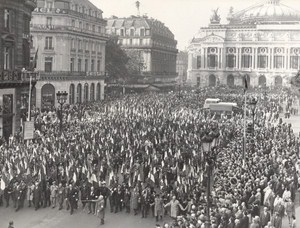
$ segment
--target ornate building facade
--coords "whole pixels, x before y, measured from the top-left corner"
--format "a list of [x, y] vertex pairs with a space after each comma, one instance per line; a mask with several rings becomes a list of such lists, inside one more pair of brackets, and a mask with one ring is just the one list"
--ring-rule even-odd
[[176, 69], [177, 43], [172, 32], [160, 21], [144, 16], [132, 16], [128, 18], [120, 18], [114, 17], [107, 19], [107, 33], [111, 35], [117, 35], [119, 43], [124, 50], [128, 52], [133, 51], [137, 52], [141, 60], [143, 66], [140, 70], [139, 74], [156, 78], [157, 81], [173, 81], [177, 78]]
[[87, 0], [37, 0], [37, 7], [34, 11], [31, 26], [31, 30], [33, 37], [32, 60], [36, 55], [37, 68], [41, 75], [41, 79], [36, 86], [36, 107], [46, 111], [58, 105], [55, 95], [57, 91], [66, 91], [69, 95], [67, 103], [72, 104], [100, 100], [104, 98], [105, 60], [105, 47], [108, 36], [105, 32], [106, 21], [102, 17], [102, 11]]
[[188, 53], [185, 51], [180, 51], [177, 56], [176, 69], [176, 71], [178, 75], [178, 82], [182, 85], [186, 83], [187, 78], [188, 60]]
[[200, 87], [222, 84], [230, 86], [243, 86], [243, 77], [246, 77], [250, 86], [288, 86], [290, 82], [290, 78], [295, 75], [300, 68], [300, 12], [281, 3], [280, 0], [265, 0], [260, 3], [241, 11], [235, 13], [231, 11], [228, 16], [229, 24], [220, 24], [220, 18], [216, 10], [209, 26], [201, 28], [199, 32], [192, 40], [189, 46], [188, 82], [192, 85]]
[[1, 0], [0, 3], [0, 71], [0, 136], [5, 138], [7, 140], [10, 136], [20, 132], [23, 120], [26, 120], [25, 116], [28, 110], [29, 92], [35, 84], [38, 79], [38, 73], [31, 71], [30, 62], [30, 47], [31, 43], [30, 34], [30, 23], [32, 12], [36, 7], [36, 0]]

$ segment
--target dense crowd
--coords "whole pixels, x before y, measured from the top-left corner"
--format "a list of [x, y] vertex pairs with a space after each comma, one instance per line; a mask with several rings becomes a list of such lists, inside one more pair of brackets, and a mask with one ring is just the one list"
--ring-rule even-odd
[[[1, 175], [0, 204], [9, 208], [11, 201], [17, 212], [26, 205], [37, 210], [43, 207], [50, 207], [70, 210], [70, 214], [82, 207], [85, 213], [99, 215], [103, 224], [105, 207], [113, 213], [124, 211], [134, 215], [141, 214], [142, 219], [152, 215], [158, 222], [168, 215], [172, 218], [172, 223], [165, 222], [164, 227], [204, 227], [207, 220], [207, 205], [206, 190], [209, 182], [212, 190], [210, 201], [211, 227], [230, 228], [282, 227], [282, 218], [287, 215], [291, 227], [295, 228], [295, 211], [294, 206], [300, 169], [298, 138], [293, 132], [291, 125], [285, 124], [279, 116], [280, 113], [296, 114], [298, 99], [285, 91], [278, 93], [255, 91], [248, 93], [248, 97], [255, 96], [258, 100], [255, 115], [255, 126], [253, 134], [247, 137], [245, 154], [243, 151], [243, 112], [227, 113], [211, 113], [203, 108], [204, 100], [209, 97], [217, 97], [225, 101], [235, 102], [243, 109], [244, 94], [240, 91], [221, 88], [186, 92], [162, 94], [127, 95], [121, 98], [85, 105], [65, 106], [62, 133], [59, 129], [59, 121], [55, 111], [44, 112], [34, 111], [36, 134], [35, 139], [26, 143], [19, 137], [11, 137], [7, 142], [3, 141], [0, 150], [0, 169]], [[210, 181], [207, 174], [208, 166], [207, 154], [202, 149], [202, 139], [213, 131], [218, 133], [219, 145], [214, 151], [216, 155]], [[252, 115], [249, 109], [246, 115]]]

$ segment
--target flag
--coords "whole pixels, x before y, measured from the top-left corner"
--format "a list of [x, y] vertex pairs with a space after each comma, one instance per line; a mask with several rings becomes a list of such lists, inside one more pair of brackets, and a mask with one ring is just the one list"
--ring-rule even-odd
[[96, 175], [93, 173], [91, 179], [92, 181], [97, 183], [98, 182], [97, 179]]
[[3, 179], [1, 179], [0, 185], [0, 189], [3, 190], [6, 188], [6, 185]]
[[74, 171], [73, 176], [73, 180], [75, 184], [77, 181], [76, 173]]
[[150, 176], [150, 180], [154, 182], [155, 184], [155, 179], [153, 173], [151, 171]]
[[34, 64], [33, 67], [36, 68], [37, 68], [38, 52], [39, 48], [37, 48], [37, 50], [35, 54], [34, 60]]
[[248, 84], [247, 77], [245, 74], [244, 79], [244, 91], [245, 93], [248, 88]]

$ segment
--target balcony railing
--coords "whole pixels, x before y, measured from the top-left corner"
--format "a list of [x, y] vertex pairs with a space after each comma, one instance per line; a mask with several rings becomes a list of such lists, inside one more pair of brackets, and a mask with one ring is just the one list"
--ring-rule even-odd
[[106, 76], [106, 73], [104, 72], [86, 72], [68, 71], [54, 71], [50, 72], [40, 72], [41, 78], [43, 80], [69, 80], [73, 78], [81, 78], [98, 77], [102, 77]]
[[100, 33], [98, 32], [85, 29], [82, 29], [77, 27], [64, 25], [55, 25], [37, 24], [31, 24], [31, 29], [44, 30], [58, 30], [65, 31], [65, 30], [77, 32], [83, 33], [87, 33], [90, 34], [104, 37], [109, 38], [109, 35], [105, 33]]
[[32, 81], [37, 81], [40, 79], [39, 72], [25, 71], [21, 72], [16, 70], [14, 71], [6, 70], [5, 70], [0, 73], [0, 83], [9, 83], [13, 82], [18, 83], [29, 82], [30, 80], [30, 76]]

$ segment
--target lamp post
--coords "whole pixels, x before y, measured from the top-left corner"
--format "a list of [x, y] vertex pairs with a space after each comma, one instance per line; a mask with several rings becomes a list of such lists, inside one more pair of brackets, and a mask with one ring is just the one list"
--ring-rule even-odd
[[208, 132], [203, 136], [201, 140], [202, 144], [202, 149], [203, 151], [206, 164], [207, 176], [207, 197], [206, 195], [207, 201], [207, 209], [206, 214], [207, 218], [205, 226], [206, 228], [210, 228], [211, 227], [210, 214], [210, 205], [211, 185], [211, 181], [212, 171], [214, 167], [215, 161], [216, 163], [217, 153], [217, 148], [219, 145], [219, 135], [220, 135], [217, 129], [215, 127], [210, 133]]
[[255, 122], [254, 120], [256, 108], [257, 103], [257, 99], [253, 97], [249, 103], [250, 109], [251, 107], [252, 115], [252, 122], [253, 134], [254, 132], [254, 122]]
[[63, 105], [66, 103], [68, 94], [66, 91], [58, 91], [56, 94], [58, 103], [60, 104], [60, 111], [59, 115], [60, 123], [60, 133], [62, 133], [62, 128], [63, 114], [62, 116], [63, 109]]

